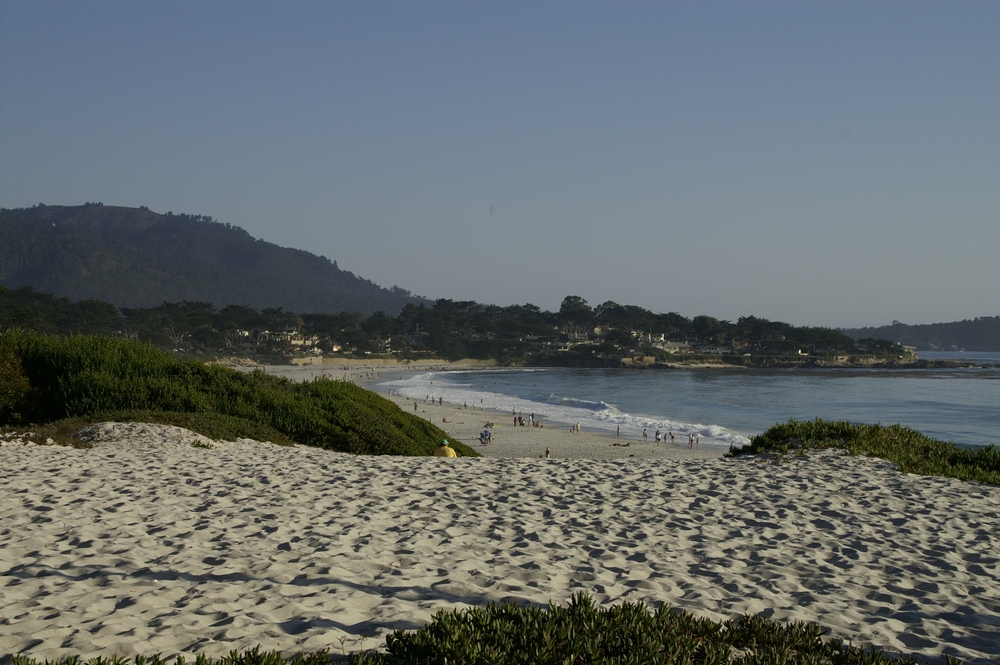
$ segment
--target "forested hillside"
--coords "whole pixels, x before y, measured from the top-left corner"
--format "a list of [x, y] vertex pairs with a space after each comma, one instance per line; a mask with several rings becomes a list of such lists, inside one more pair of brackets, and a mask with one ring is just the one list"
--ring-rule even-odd
[[428, 302], [400, 288], [386, 289], [341, 269], [329, 259], [300, 250], [285, 248], [256, 239], [239, 227], [218, 223], [206, 216], [155, 212], [145, 209], [88, 204], [81, 206], [40, 205], [22, 209], [0, 209], [0, 285], [12, 288], [26, 286], [75, 300], [100, 300], [121, 307], [152, 307], [167, 302], [208, 302], [221, 309], [232, 304], [261, 309], [280, 307], [292, 311], [325, 313], [358, 312], [369, 315], [379, 310], [396, 316], [406, 304]]
[[1000, 352], [1000, 316], [996, 317], [983, 317], [955, 322], [918, 325], [911, 325], [895, 322], [887, 326], [852, 329], [843, 329], [842, 332], [855, 339], [876, 337], [886, 339], [926, 351], [932, 350], [951, 351], [955, 350]]

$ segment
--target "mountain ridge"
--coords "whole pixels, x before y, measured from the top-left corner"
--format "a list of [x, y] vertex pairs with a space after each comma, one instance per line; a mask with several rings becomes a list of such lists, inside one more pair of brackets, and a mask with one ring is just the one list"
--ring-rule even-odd
[[960, 321], [925, 324], [905, 324], [895, 321], [888, 325], [859, 328], [841, 328], [841, 332], [855, 339], [864, 338], [883, 338], [909, 346], [914, 346], [920, 351], [964, 351], [993, 352], [1000, 351], [1000, 316], [994, 317], [980, 317]]
[[40, 206], [16, 209], [0, 209], [0, 285], [12, 288], [27, 286], [77, 300], [102, 300], [120, 307], [152, 307], [168, 301], [209, 302], [219, 308], [237, 304], [261, 309], [279, 307], [295, 311], [334, 313], [354, 310], [369, 316], [378, 310], [394, 316], [408, 304], [430, 303], [397, 286], [388, 289], [339, 268], [335, 261], [298, 249], [282, 247], [253, 237], [241, 227], [215, 222], [210, 216], [152, 212], [146, 207], [134, 208], [90, 203], [80, 206]]

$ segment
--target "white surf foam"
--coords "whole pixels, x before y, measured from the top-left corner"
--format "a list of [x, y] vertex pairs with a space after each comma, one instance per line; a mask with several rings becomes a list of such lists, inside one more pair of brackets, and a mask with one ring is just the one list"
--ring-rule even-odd
[[380, 390], [394, 390], [400, 395], [418, 400], [442, 400], [446, 403], [475, 405], [479, 407], [510, 413], [517, 412], [527, 420], [531, 414], [543, 421], [571, 424], [580, 423], [581, 427], [616, 432], [619, 426], [624, 437], [639, 438], [646, 429], [649, 440], [653, 440], [657, 429], [668, 439], [670, 431], [674, 434], [676, 443], [687, 443], [689, 435], [698, 439], [701, 446], [727, 449], [732, 445], [744, 445], [750, 441], [747, 437], [716, 424], [690, 423], [672, 419], [668, 416], [627, 413], [604, 401], [594, 401], [548, 393], [520, 396], [485, 390], [462, 379], [463, 372], [427, 372], [413, 374], [378, 384]]

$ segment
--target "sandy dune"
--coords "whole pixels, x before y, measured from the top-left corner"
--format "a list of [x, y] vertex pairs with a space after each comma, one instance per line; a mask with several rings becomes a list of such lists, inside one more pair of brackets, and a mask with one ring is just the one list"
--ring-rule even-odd
[[420, 627], [439, 609], [509, 600], [525, 603], [561, 602], [583, 589], [604, 603], [627, 599], [670, 604], [721, 620], [747, 612], [821, 623], [843, 639], [909, 652], [952, 654], [980, 664], [1000, 660], [1000, 578], [998, 551], [1000, 488], [944, 479], [899, 475], [889, 463], [828, 452], [777, 464], [750, 459], [628, 459], [618, 460], [371, 458], [242, 441], [195, 449], [181, 430], [122, 425], [98, 431], [94, 450], [18, 445], [0, 446], [0, 654], [26, 653], [39, 658], [199, 651], [215, 655], [260, 644], [264, 649], [297, 650], [376, 648], [390, 630]]

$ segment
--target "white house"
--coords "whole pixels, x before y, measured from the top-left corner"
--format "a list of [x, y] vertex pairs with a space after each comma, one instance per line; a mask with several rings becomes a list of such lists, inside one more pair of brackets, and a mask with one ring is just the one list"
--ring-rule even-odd
[[727, 347], [715, 345], [706, 345], [698, 348], [698, 352], [702, 354], [708, 354], [723, 355], [731, 353], [731, 349]]

